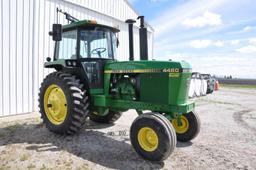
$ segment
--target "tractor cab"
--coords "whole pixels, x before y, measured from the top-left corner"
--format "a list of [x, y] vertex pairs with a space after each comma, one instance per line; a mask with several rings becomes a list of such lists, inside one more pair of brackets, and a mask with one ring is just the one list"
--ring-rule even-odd
[[[116, 49], [118, 45], [118, 40], [116, 34], [119, 30], [115, 28], [103, 25], [98, 24], [93, 20], [84, 20], [71, 23], [62, 27], [61, 41], [56, 41], [55, 46], [54, 58], [54, 62], [65, 61], [65, 69], [70, 69], [83, 68], [82, 74], [86, 74], [86, 76], [81, 75], [81, 77], [85, 77], [88, 79], [86, 81], [91, 89], [103, 89], [103, 84], [104, 66], [106, 62], [113, 61], [116, 57]], [[58, 65], [52, 65], [52, 61], [49, 66], [54, 67], [52, 66], [58, 67]]]

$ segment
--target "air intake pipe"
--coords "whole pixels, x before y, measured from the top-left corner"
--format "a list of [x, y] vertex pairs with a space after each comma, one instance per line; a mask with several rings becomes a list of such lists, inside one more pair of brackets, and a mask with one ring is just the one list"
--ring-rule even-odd
[[140, 19], [140, 27], [139, 31], [140, 51], [140, 60], [148, 60], [148, 43], [147, 32], [147, 28], [145, 27], [144, 20], [144, 16], [140, 16], [136, 19]]
[[134, 49], [133, 40], [134, 42], [133, 37], [133, 24], [137, 21], [130, 19], [129, 19], [124, 22], [128, 23], [129, 38], [129, 60], [132, 61], [134, 60]]

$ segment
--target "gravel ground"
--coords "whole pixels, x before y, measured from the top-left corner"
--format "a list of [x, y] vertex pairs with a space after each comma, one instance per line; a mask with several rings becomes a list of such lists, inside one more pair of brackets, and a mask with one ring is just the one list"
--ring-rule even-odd
[[127, 112], [117, 121], [115, 125], [106, 125], [98, 124], [88, 121], [86, 125], [77, 136], [60, 136], [49, 132], [42, 124], [38, 113], [0, 119], [0, 170], [5, 169], [88, 169], [183, 169], [221, 169], [225, 170], [230, 169], [256, 169], [256, 111], [255, 107], [256, 99], [256, 90], [250, 89], [225, 89], [225, 88], [213, 94], [196, 99], [196, 110], [201, 119], [201, 131], [198, 137], [191, 142], [187, 143], [177, 143], [177, 148], [168, 159], [163, 162], [157, 163], [152, 163], [144, 160], [138, 156], [132, 148], [129, 141], [129, 128], [132, 122], [136, 117], [136, 113], [132, 111]]

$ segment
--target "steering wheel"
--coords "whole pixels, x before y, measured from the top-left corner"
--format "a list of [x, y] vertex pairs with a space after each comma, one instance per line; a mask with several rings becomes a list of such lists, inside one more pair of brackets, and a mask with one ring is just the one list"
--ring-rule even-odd
[[101, 59], [101, 54], [106, 51], [106, 48], [102, 47], [98, 48], [96, 48], [91, 51], [91, 54], [98, 54]]

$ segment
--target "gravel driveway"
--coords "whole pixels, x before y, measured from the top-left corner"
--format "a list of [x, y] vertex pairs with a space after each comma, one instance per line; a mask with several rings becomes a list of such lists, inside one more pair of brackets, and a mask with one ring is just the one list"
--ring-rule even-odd
[[230, 169], [256, 169], [256, 111], [255, 107], [256, 101], [256, 90], [250, 89], [229, 89], [225, 88], [213, 94], [196, 99], [196, 110], [200, 117], [202, 122], [201, 131], [198, 137], [189, 143], [178, 143], [176, 149], [170, 157], [163, 162], [157, 163], [151, 163], [140, 158], [132, 148], [129, 141], [129, 129], [132, 122], [137, 116], [134, 111], [127, 112], [117, 121], [115, 125], [106, 125], [98, 124], [88, 121], [79, 134], [74, 136], [61, 136], [51, 133], [42, 125], [40, 117], [37, 113], [5, 118], [0, 118], [0, 170], [5, 169], [76, 169], [162, 169], [203, 169], [221, 169], [225, 170]]

